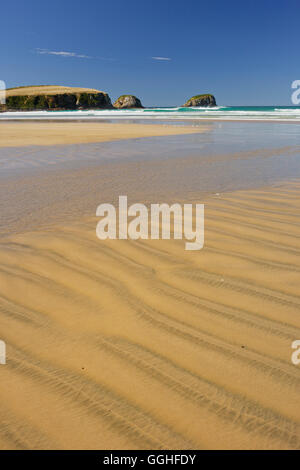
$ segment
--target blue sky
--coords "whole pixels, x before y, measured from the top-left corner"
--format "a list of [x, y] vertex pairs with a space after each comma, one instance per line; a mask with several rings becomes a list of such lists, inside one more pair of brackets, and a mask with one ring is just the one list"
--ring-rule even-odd
[[197, 0], [173, 1], [161, 0], [52, 0], [48, 2], [32, 0], [14, 0], [1, 5], [1, 79], [5, 81], [8, 87], [32, 84], [55, 84], [91, 87], [107, 91], [113, 100], [123, 93], [136, 94], [145, 105], [156, 106], [179, 105], [194, 94], [209, 92], [214, 93], [218, 104], [227, 105], [291, 105], [291, 82], [300, 78], [299, 56], [300, 16], [300, 2], [295, 0], [238, 0]]

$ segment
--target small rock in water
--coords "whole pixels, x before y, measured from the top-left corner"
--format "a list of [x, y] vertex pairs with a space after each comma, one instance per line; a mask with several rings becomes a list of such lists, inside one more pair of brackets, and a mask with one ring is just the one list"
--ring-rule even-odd
[[211, 94], [202, 94], [200, 95], [196, 95], [191, 98], [183, 105], [181, 106], [186, 107], [213, 107], [217, 105], [216, 102], [215, 97]]
[[133, 95], [122, 95], [116, 100], [113, 106], [116, 108], [122, 109], [127, 108], [143, 108], [143, 107], [140, 100], [136, 97]]

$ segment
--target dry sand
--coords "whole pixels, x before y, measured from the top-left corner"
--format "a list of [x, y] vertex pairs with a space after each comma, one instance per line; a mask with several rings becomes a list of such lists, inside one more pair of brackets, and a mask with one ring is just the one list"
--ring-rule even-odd
[[32, 145], [73, 144], [79, 143], [100, 142], [134, 138], [200, 133], [205, 131], [204, 127], [199, 128], [183, 126], [178, 126], [155, 124], [112, 123], [94, 122], [16, 122], [9, 122], [0, 122], [0, 147], [20, 147]]
[[287, 449], [300, 447], [300, 411], [299, 402], [300, 368], [291, 363], [291, 342], [300, 338], [300, 297], [299, 293], [300, 267], [300, 181], [275, 187], [229, 193], [209, 197], [206, 202], [205, 248], [198, 252], [186, 252], [182, 241], [99, 241], [95, 235], [96, 218], [80, 220], [65, 227], [60, 226], [1, 239], [0, 248], [0, 336], [7, 341], [7, 365], [1, 366], [0, 407], [1, 420], [0, 445], [2, 449], [38, 448], [167, 449], [218, 449]]

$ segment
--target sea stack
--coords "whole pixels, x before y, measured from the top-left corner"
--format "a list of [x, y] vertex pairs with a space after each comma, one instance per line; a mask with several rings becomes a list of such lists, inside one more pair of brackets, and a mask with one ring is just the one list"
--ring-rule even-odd
[[136, 97], [133, 95], [122, 95], [116, 100], [113, 106], [116, 108], [120, 109], [133, 108], [143, 108], [143, 107], [140, 100]]
[[213, 107], [217, 105], [216, 102], [215, 97], [211, 94], [199, 94], [201, 95], [196, 95], [190, 98], [182, 107]]

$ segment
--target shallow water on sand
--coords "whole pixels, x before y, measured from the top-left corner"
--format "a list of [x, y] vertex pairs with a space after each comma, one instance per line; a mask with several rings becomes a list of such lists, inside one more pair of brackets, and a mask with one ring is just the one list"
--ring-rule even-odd
[[214, 123], [204, 124], [208, 129], [206, 133], [126, 140], [112, 142], [42, 147], [0, 148], [0, 200], [1, 218], [0, 233], [4, 234], [31, 229], [39, 225], [62, 221], [83, 214], [94, 215], [97, 205], [103, 202], [116, 202], [119, 195], [126, 194], [132, 202], [154, 202], [190, 200], [199, 195], [261, 186], [288, 179], [300, 177], [300, 134], [298, 125], [267, 123]]
[[233, 154], [241, 152], [266, 149], [283, 148], [290, 146], [300, 146], [300, 131], [298, 125], [267, 123], [224, 123], [210, 122], [203, 124], [197, 124], [199, 128], [205, 128], [206, 132], [197, 134], [132, 139], [109, 142], [67, 145], [14, 147], [0, 148], [0, 176], [6, 176], [8, 171], [21, 170], [22, 173], [27, 170], [31, 171], [37, 168], [42, 168], [49, 165], [53, 166], [58, 164], [60, 167], [71, 168], [84, 166], [90, 164], [97, 164], [102, 161], [116, 159], [141, 160], [163, 159], [189, 157], [193, 156], [198, 158], [215, 157], [220, 154]]

